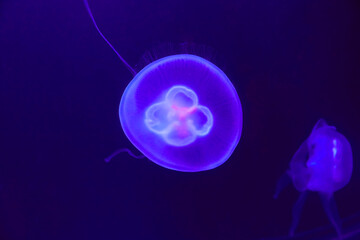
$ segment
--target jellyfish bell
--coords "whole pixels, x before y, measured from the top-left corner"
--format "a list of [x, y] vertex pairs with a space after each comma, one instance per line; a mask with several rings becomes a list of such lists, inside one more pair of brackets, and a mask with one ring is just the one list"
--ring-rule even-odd
[[[306, 165], [309, 170], [311, 176], [308, 181], [307, 188], [312, 191], [332, 193], [346, 186], [349, 182], [352, 174], [353, 164], [351, 146], [347, 139], [332, 126], [327, 125], [325, 121], [320, 119], [314, 128], [307, 142], [310, 157], [306, 163]], [[319, 122], [323, 122], [320, 125]]]
[[234, 86], [222, 70], [206, 59], [193, 54], [177, 54], [166, 56], [148, 64], [141, 70], [137, 72], [125, 61], [100, 31], [92, 14], [87, 0], [84, 0], [87, 11], [96, 29], [102, 37], [134, 76], [126, 88], [121, 99], [119, 109], [120, 122], [126, 136], [143, 155], [137, 156], [127, 149], [120, 149], [105, 160], [109, 161], [116, 155], [122, 152], [126, 152], [136, 158], [146, 157], [155, 163], [166, 168], [179, 171], [194, 172], [208, 170], [215, 168], [223, 163], [229, 158], [239, 142], [242, 128], [242, 110], [240, 100]]
[[294, 186], [299, 192], [307, 190], [326, 193], [332, 193], [344, 187], [350, 180], [352, 174], [353, 164], [351, 146], [345, 136], [338, 132], [334, 126], [329, 126], [324, 119], [320, 119], [313, 128], [309, 137], [302, 144], [290, 161], [290, 167], [287, 173], [291, 176]]
[[121, 124], [125, 133], [129, 139], [147, 158], [164, 167], [181, 171], [200, 171], [214, 168], [225, 162], [231, 155], [239, 141], [242, 127], [242, 112], [240, 100], [233, 85], [226, 75], [215, 65], [201, 57], [189, 54], [179, 54], [162, 58], [148, 65], [137, 74], [127, 87], [122, 97], [119, 110]]

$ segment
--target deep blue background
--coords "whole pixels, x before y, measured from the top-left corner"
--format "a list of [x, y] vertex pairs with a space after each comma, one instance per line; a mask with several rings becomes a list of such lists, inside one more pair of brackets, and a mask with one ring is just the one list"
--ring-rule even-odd
[[[104, 163], [103, 159], [120, 146], [135, 150], [122, 132], [117, 111], [122, 93], [132, 76], [96, 32], [82, 2], [78, 0], [47, 1], [1, 0], [0, 6], [0, 240], [70, 240], [74, 239], [169, 240], [213, 240], [253, 239], [286, 235], [291, 220], [291, 208], [298, 194], [291, 186], [275, 201], [272, 196], [277, 179], [286, 169], [290, 159], [320, 117], [324, 118], [348, 138], [353, 148], [354, 174], [350, 184], [335, 195], [341, 217], [346, 218], [360, 211], [360, 26], [360, 5], [358, 1], [310, 0], [220, 0], [216, 1], [144, 0], [91, 0], [90, 5], [101, 29], [123, 56], [134, 66], [146, 51], [162, 43], [194, 42], [212, 47], [217, 53], [219, 65], [234, 83], [243, 105], [244, 119], [243, 135], [233, 155], [225, 164], [214, 170], [197, 173], [176, 172], [158, 166], [150, 161], [133, 159], [124, 154], [109, 164]], [[301, 232], [329, 224], [319, 200], [315, 195], [308, 199], [297, 231]]]

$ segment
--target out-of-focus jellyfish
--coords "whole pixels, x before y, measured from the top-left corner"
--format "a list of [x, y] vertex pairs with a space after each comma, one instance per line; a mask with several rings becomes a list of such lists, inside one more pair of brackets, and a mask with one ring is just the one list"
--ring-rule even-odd
[[[88, 12], [98, 32], [109, 45], [134, 76], [133, 80], [129, 83], [122, 96], [119, 109], [120, 122], [127, 137], [144, 156], [161, 166], [178, 171], [193, 172], [212, 169], [224, 163], [231, 155], [238, 143], [241, 135], [242, 125], [242, 110], [240, 100], [234, 87], [224, 72], [211, 62], [201, 57], [190, 54], [183, 54], [171, 55], [157, 60], [149, 64], [137, 73], [119, 54], [99, 30], [86, 0], [83, 0]], [[108, 158], [107, 161], [120, 152], [126, 151], [134, 157], [139, 158], [144, 157], [134, 155], [127, 149], [120, 149]]]
[[351, 178], [353, 166], [352, 152], [351, 147], [348, 141], [343, 135], [338, 132], [334, 126], [330, 126], [321, 118], [315, 125], [309, 137], [304, 141], [291, 159], [289, 170], [281, 177], [277, 185], [274, 198], [277, 198], [282, 189], [292, 181], [295, 188], [301, 193], [293, 208], [292, 215], [292, 223], [289, 232], [289, 236], [293, 236], [296, 228], [298, 224], [300, 215], [304, 202], [309, 191], [317, 192], [320, 195], [324, 209], [331, 223], [335, 229], [339, 238], [342, 238], [342, 234], [340, 221], [335, 202], [333, 197], [333, 193], [347, 185]]

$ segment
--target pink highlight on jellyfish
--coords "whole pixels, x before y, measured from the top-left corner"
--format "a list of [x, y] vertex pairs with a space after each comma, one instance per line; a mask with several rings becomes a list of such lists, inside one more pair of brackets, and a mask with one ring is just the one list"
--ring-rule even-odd
[[[162, 137], [163, 140], [170, 145], [179, 147], [188, 145], [195, 141], [198, 136], [204, 136], [209, 133], [213, 125], [213, 117], [210, 110], [206, 107], [198, 104], [198, 97], [194, 91], [187, 87], [178, 85], [179, 86], [174, 86], [167, 91], [164, 101], [154, 103], [147, 108], [145, 115], [145, 123], [149, 130]], [[196, 122], [199, 121], [191, 114], [195, 111], [199, 111], [207, 118], [205, 123]], [[163, 118], [159, 118], [160, 113], [157, 112], [162, 112], [167, 117]], [[163, 130], [159, 130], [162, 126]]]
[[172, 104], [171, 107], [175, 112], [177, 116], [181, 119], [184, 119], [185, 118], [197, 108], [195, 107], [189, 107], [191, 108], [185, 107], [181, 107], [176, 105], [176, 103], [174, 104]]

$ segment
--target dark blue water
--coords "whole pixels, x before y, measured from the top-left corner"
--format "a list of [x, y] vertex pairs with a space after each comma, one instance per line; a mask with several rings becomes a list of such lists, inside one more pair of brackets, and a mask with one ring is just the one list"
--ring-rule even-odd
[[[346, 220], [345, 229], [350, 232], [359, 228], [360, 218], [353, 215], [360, 212], [360, 85], [360, 4], [354, 0], [289, 1], [241, 0], [218, 1], [140, 0], [123, 1], [107, 0], [91, 0], [90, 4], [100, 27], [114, 46], [132, 66], [143, 63], [142, 54], [164, 44], [190, 43], [208, 46], [215, 55], [214, 61], [227, 75], [234, 84], [242, 103], [244, 118], [243, 132], [239, 145], [226, 163], [214, 170], [197, 173], [182, 173], [163, 168], [146, 159], [134, 159], [126, 155], [121, 155], [108, 164], [102, 160], [118, 148], [126, 147], [136, 151], [122, 131], [118, 115], [118, 109], [121, 96], [132, 76], [94, 29], [82, 1], [4, 0], [0, 2], [0, 240], [70, 240], [74, 239], [169, 240], [220, 240], [281, 238], [287, 234], [291, 219], [291, 209], [299, 193], [291, 186], [275, 201], [272, 196], [277, 180], [286, 169], [291, 158], [319, 118], [325, 119], [347, 137], [353, 149], [354, 171], [351, 182], [344, 188], [334, 194], [341, 218]], [[322, 208], [319, 198], [314, 194], [309, 197], [304, 207], [297, 232], [301, 239], [329, 239], [335, 235]]]

